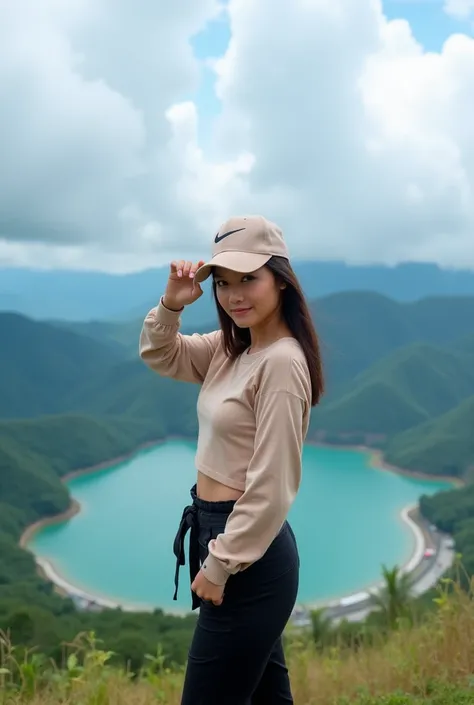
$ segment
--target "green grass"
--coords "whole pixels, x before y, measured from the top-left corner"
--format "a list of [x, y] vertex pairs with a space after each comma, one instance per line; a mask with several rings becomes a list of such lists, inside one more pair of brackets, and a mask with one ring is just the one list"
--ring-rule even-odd
[[[401, 623], [378, 643], [373, 641], [325, 649], [317, 648], [310, 633], [293, 631], [287, 635], [288, 643], [287, 654], [295, 703], [300, 705], [466, 705], [474, 702], [474, 605], [472, 596], [453, 583], [446, 583], [436, 599], [436, 608], [425, 615], [418, 624]], [[0, 704], [5, 705], [133, 705], [178, 705], [183, 681], [184, 667], [172, 670], [164, 666], [165, 659], [159, 647], [156, 653], [148, 655], [145, 666], [133, 677], [129, 671], [110, 665], [111, 653], [102, 650], [93, 634], [81, 634], [72, 644], [64, 645], [64, 656], [61, 668], [34, 652], [25, 653], [11, 646], [6, 636], [0, 637]]]

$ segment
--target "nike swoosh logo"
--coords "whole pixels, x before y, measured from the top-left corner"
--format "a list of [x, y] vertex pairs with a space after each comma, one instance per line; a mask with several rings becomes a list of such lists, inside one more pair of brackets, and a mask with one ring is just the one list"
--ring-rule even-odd
[[216, 244], [223, 240], [225, 238], [235, 233], [240, 231], [245, 230], [245, 227], [229, 231], [221, 235], [217, 234], [214, 241]]

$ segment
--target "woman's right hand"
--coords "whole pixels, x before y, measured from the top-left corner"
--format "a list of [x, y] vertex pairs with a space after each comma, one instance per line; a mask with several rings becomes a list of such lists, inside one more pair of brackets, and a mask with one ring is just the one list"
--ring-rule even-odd
[[193, 263], [189, 261], [180, 260], [171, 262], [170, 267], [170, 273], [162, 303], [168, 308], [175, 310], [180, 310], [185, 306], [194, 303], [203, 293], [200, 284], [194, 281], [194, 275], [197, 269], [204, 264], [203, 260]]

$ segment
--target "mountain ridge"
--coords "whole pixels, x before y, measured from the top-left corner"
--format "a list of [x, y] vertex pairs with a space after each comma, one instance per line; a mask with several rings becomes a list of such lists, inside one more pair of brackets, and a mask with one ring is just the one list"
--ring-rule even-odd
[[62, 329], [45, 322], [39, 322], [17, 313], [0, 313], [0, 331], [2, 342], [0, 349], [0, 364], [2, 371], [0, 386], [0, 418], [28, 415], [53, 412], [62, 410], [71, 391], [84, 378], [121, 361], [123, 354], [119, 347], [114, 348], [104, 342], [79, 335], [70, 330]]
[[312, 423], [332, 432], [354, 431], [374, 434], [399, 432], [445, 412], [456, 406], [466, 397], [474, 393], [474, 353], [463, 350], [459, 342], [455, 350], [425, 343], [410, 343], [381, 358], [357, 375], [348, 386], [348, 390], [314, 411]]

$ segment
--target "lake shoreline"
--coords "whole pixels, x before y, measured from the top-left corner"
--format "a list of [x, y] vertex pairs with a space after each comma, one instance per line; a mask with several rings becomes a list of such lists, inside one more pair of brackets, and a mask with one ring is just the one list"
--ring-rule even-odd
[[[83, 468], [71, 471], [59, 479], [64, 484], [72, 480], [92, 474], [95, 474], [121, 465], [131, 460], [138, 454], [144, 451], [158, 446], [170, 441], [179, 441], [188, 442], [193, 439], [185, 437], [175, 436], [168, 436], [168, 437], [152, 441], [148, 441], [141, 444], [133, 450], [111, 459]], [[29, 542], [38, 531], [49, 526], [69, 520], [75, 516], [80, 510], [80, 505], [75, 499], [71, 498], [71, 504], [67, 509], [57, 515], [44, 517], [26, 527], [19, 540], [19, 544], [21, 548], [26, 549]]]
[[[72, 480], [92, 474], [96, 474], [122, 464], [130, 460], [139, 453], [150, 448], [160, 445], [171, 438], [167, 438], [143, 443], [133, 450], [120, 456], [83, 468], [75, 470], [65, 474], [60, 480], [64, 484]], [[19, 542], [21, 548], [26, 549], [29, 542], [37, 532], [44, 528], [72, 519], [75, 515], [79, 513], [81, 508], [79, 502], [72, 497], [70, 506], [62, 512], [56, 515], [42, 518], [26, 527], [21, 536]]]
[[324, 448], [338, 450], [358, 451], [369, 455], [369, 463], [371, 467], [378, 470], [387, 471], [413, 479], [417, 479], [428, 482], [445, 482], [460, 487], [465, 486], [465, 481], [458, 477], [443, 475], [433, 475], [420, 471], [403, 468], [391, 464], [386, 461], [382, 450], [368, 446], [360, 445], [331, 444], [317, 441], [317, 442], [309, 441], [305, 444], [314, 447]]
[[[109, 609], [120, 609], [126, 612], [134, 613], [141, 612], [152, 612], [156, 609], [162, 609], [167, 614], [182, 617], [189, 615], [192, 610], [183, 608], [161, 607], [156, 605], [136, 604], [118, 599], [110, 595], [104, 596], [91, 592], [72, 583], [62, 576], [58, 570], [50, 560], [35, 556], [39, 575], [44, 579], [53, 583], [56, 593], [65, 598], [70, 598], [80, 601], [84, 607], [89, 608], [96, 606]], [[409, 558], [399, 569], [404, 573], [410, 573], [417, 569], [423, 560], [426, 547], [423, 527], [417, 516], [418, 510], [418, 504], [413, 504], [405, 507], [399, 512], [399, 518], [411, 529], [415, 542], [414, 548]], [[342, 600], [358, 595], [362, 596], [382, 586], [382, 581], [378, 580], [360, 587], [357, 591], [333, 596], [319, 600], [299, 603], [295, 605], [295, 612], [334, 606]], [[75, 516], [80, 510], [80, 504], [74, 499], [75, 506], [71, 516]], [[67, 519], [63, 518], [67, 512], [63, 512], [58, 518], [56, 524]]]
[[[139, 606], [92, 594], [70, 583], [63, 578], [52, 563], [33, 554], [37, 565], [39, 575], [54, 584], [56, 593], [64, 597], [76, 597], [92, 604], [112, 609], [120, 608], [126, 611], [153, 611], [158, 606]], [[427, 481], [448, 482], [459, 487], [465, 484], [458, 478], [430, 475], [393, 466], [386, 462], [381, 450], [361, 445], [341, 445], [307, 441], [305, 445], [322, 448], [361, 452], [369, 455], [369, 465], [375, 469], [389, 472]], [[69, 472], [61, 478], [61, 482], [66, 483], [77, 478], [101, 472], [123, 464], [142, 452], [170, 441], [188, 441], [196, 439], [176, 436], [171, 436], [157, 440], [145, 442], [130, 452], [95, 465]], [[35, 534], [46, 527], [69, 521], [81, 511], [81, 504], [72, 496], [70, 506], [64, 511], [56, 515], [43, 518], [26, 527], [19, 540], [20, 547], [32, 553], [27, 546]], [[405, 565], [414, 570], [422, 559], [425, 547], [423, 528], [416, 516], [417, 504], [401, 509], [400, 518], [409, 525], [415, 537], [415, 550]], [[171, 610], [166, 607], [166, 614], [188, 615], [189, 610]], [[414, 556], [421, 556], [419, 561], [412, 567]], [[378, 583], [362, 589], [363, 590], [378, 587]], [[336, 596], [330, 601], [342, 599]], [[420, 534], [422, 538], [422, 546], [420, 542]]]

